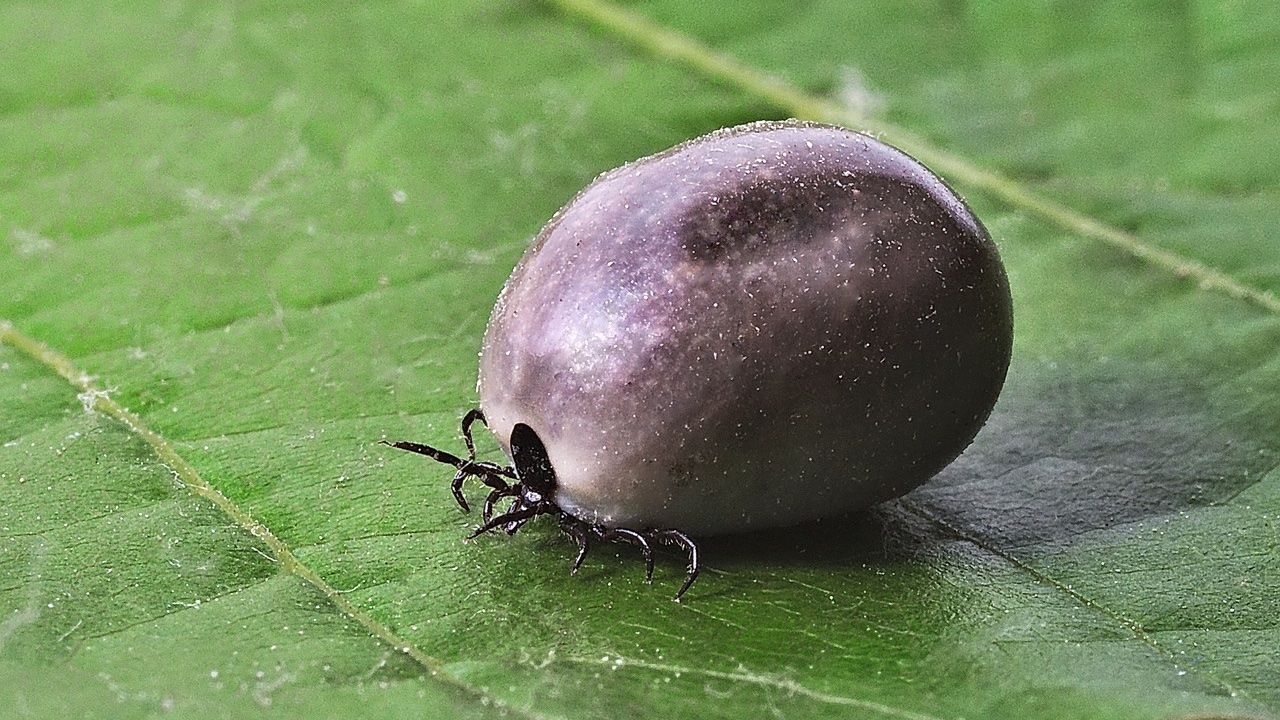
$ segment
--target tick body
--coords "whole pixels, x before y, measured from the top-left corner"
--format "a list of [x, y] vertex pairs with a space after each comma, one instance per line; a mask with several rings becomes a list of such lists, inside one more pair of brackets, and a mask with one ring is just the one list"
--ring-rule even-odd
[[[627, 541], [683, 538], [782, 526], [837, 515], [907, 492], [938, 472], [969, 444], [995, 404], [1008, 366], [1012, 336], [1011, 294], [997, 252], [979, 221], [945, 184], [909, 156], [868, 136], [831, 126], [788, 122], [753, 124], [720, 131], [602, 175], [555, 215], [523, 257], [498, 299], [485, 336], [478, 380], [483, 416], [515, 466], [474, 476], [518, 480], [528, 472], [552, 482], [516, 506], [560, 515], [567, 534]], [[484, 529], [512, 528], [511, 518]]]

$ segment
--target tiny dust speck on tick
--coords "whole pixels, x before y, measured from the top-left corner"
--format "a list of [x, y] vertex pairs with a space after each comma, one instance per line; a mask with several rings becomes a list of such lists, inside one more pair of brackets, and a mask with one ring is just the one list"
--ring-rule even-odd
[[[410, 441], [387, 443], [454, 466], [453, 497], [467, 511], [463, 482], [474, 476], [490, 488], [475, 536], [498, 529], [513, 533], [538, 515], [552, 515], [579, 549], [572, 568], [579, 568], [593, 540], [633, 543], [641, 550], [651, 579], [654, 543], [672, 544], [688, 554], [689, 566], [678, 600], [698, 576], [699, 559], [694, 537], [784, 526], [842, 514], [906, 493], [934, 475], [966, 448], [991, 412], [1009, 367], [1013, 314], [1007, 278], [989, 234], [960, 198], [919, 162], [872, 137], [834, 126], [788, 121], [754, 123], [715, 132], [600, 175], [554, 216], [523, 256], [497, 300], [485, 335], [479, 371], [480, 406], [463, 417], [466, 458]], [[486, 425], [512, 460], [511, 465], [476, 460], [471, 428], [476, 421]]]

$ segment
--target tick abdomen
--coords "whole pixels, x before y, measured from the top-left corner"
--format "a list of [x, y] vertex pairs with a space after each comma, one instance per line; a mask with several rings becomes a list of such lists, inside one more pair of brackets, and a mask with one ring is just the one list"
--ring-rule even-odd
[[837, 128], [795, 123], [762, 123], [713, 134], [603, 175], [574, 199], [541, 233], [504, 288], [486, 335], [480, 373], [481, 401], [495, 435], [505, 444], [515, 423], [528, 423], [542, 439], [557, 476], [556, 500], [565, 511], [592, 522], [632, 528], [677, 527], [699, 535], [785, 525], [847, 511], [905, 492], [931, 476], [967, 446], [993, 406], [1009, 362], [1011, 317], [1008, 287], [994, 247], [982, 227], [952, 191], [915, 161], [870, 137]]

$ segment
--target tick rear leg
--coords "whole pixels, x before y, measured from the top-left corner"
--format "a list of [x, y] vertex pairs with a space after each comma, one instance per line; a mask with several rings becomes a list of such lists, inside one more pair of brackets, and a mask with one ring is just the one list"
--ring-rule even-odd
[[575, 574], [581, 567], [589, 549], [590, 538], [592, 534], [591, 527], [583, 521], [566, 514], [560, 517], [560, 529], [567, 535], [574, 540], [578, 547], [578, 552], [571, 568], [571, 574]]
[[646, 565], [646, 572], [645, 583], [651, 583], [654, 569], [654, 557], [652, 548], [646, 538], [641, 534], [635, 531], [623, 528], [616, 528], [612, 529], [596, 529], [602, 540], [617, 542], [625, 542], [636, 545], [641, 549]]
[[579, 550], [572, 567], [572, 573], [580, 568], [587, 553], [592, 539], [633, 544], [640, 548], [646, 564], [645, 583], [651, 583], [655, 560], [652, 543], [663, 542], [679, 546], [687, 552], [689, 557], [688, 574], [674, 599], [679, 600], [697, 578], [700, 568], [696, 543], [685, 534], [677, 530], [671, 529], [640, 532], [625, 528], [610, 528], [591, 524], [566, 514], [560, 517], [560, 529], [576, 542]]
[[700, 569], [697, 547], [693, 540], [681, 531], [673, 529], [654, 530], [647, 533], [650, 539], [679, 546], [688, 553], [688, 566], [686, 578], [673, 600], [679, 601], [683, 595], [697, 579]]

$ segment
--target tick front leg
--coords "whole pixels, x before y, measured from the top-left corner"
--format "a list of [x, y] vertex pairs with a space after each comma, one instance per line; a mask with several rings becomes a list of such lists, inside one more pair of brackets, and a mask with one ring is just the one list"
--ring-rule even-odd
[[441, 463], [454, 466], [457, 470], [451, 483], [452, 494], [459, 506], [465, 511], [469, 511], [469, 506], [461, 492], [462, 486], [466, 478], [476, 474], [475, 465], [472, 461], [462, 459], [448, 452], [423, 444], [406, 441], [398, 441], [392, 442], [383, 440], [379, 443], [398, 449], [426, 456]]
[[451, 465], [461, 470], [468, 462], [446, 451], [440, 450], [430, 446], [418, 443], [406, 441], [391, 441], [381, 440], [380, 443], [394, 448], [426, 456], [441, 463]]
[[471, 427], [474, 422], [478, 421], [487, 428], [487, 420], [484, 414], [480, 408], [475, 408], [466, 413], [461, 422], [461, 427], [464, 441], [468, 451], [468, 459], [474, 461], [476, 457], [475, 445], [473, 439]]
[[542, 504], [538, 505], [528, 506], [494, 517], [477, 528], [467, 539], [473, 539], [496, 528], [506, 525], [514, 525], [517, 529], [526, 521], [540, 514], [543, 514], [554, 511]]
[[486, 522], [492, 519], [495, 504], [502, 498], [507, 497], [519, 496], [521, 489], [517, 486], [503, 486], [505, 487], [494, 488], [486, 498], [482, 514], [482, 518]]
[[487, 419], [480, 408], [474, 408], [465, 415], [461, 422], [461, 429], [468, 454], [466, 464], [469, 468], [473, 468], [472, 473], [483, 478], [486, 484], [495, 488], [506, 484], [502, 483], [500, 477], [516, 479], [516, 474], [513, 467], [500, 465], [487, 461], [476, 461], [476, 452], [472, 429], [474, 423], [479, 422], [487, 428]]
[[464, 466], [457, 471], [451, 483], [451, 490], [455, 500], [464, 512], [469, 512], [469, 506], [462, 493], [462, 488], [465, 480], [469, 475], [467, 468]]

